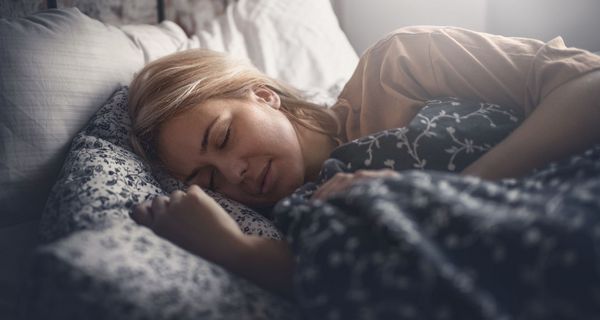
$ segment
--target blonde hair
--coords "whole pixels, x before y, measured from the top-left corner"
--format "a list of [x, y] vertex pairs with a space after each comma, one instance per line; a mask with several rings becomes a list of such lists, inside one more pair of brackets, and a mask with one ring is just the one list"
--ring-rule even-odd
[[302, 99], [298, 91], [285, 84], [267, 76], [258, 70], [247, 61], [222, 53], [204, 49], [192, 49], [165, 56], [146, 65], [134, 78], [130, 85], [129, 94], [129, 113], [132, 123], [130, 139], [134, 151], [149, 162], [160, 162], [156, 149], [157, 137], [161, 125], [170, 119], [212, 98], [238, 99], [247, 98], [250, 91], [258, 87], [267, 87], [279, 95], [281, 102], [281, 109], [291, 122], [337, 139], [338, 123], [330, 110]]

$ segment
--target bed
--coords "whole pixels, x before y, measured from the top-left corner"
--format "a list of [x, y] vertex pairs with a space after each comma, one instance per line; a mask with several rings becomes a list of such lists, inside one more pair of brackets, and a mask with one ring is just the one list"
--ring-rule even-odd
[[[150, 174], [147, 167], [134, 156], [122, 135], [128, 124], [125, 113], [127, 86], [134, 73], [149, 61], [173, 52], [200, 47], [227, 51], [250, 60], [263, 71], [303, 89], [307, 96], [319, 103], [330, 104], [356, 64], [357, 57], [340, 28], [328, 1], [252, 1], [208, 1], [168, 2], [162, 14], [157, 13], [156, 1], [58, 1], [59, 9], [46, 10], [46, 1], [15, 2], [12, 8], [2, 8], [7, 18], [0, 19], [0, 75], [0, 137], [1, 143], [0, 240], [0, 319], [12, 319], [17, 317], [63, 319], [95, 318], [100, 319], [199, 319], [294, 319], [299, 316], [293, 305], [203, 260], [188, 255], [177, 247], [134, 225], [127, 215], [132, 203], [181, 187], [176, 181]], [[245, 232], [279, 237], [271, 222], [247, 208], [221, 198]], [[130, 249], [146, 257], [131, 255]], [[157, 23], [164, 14], [167, 20]]]
[[[131, 151], [127, 138], [130, 122], [127, 113], [128, 82], [145, 63], [170, 53], [191, 48], [212, 48], [250, 59], [259, 69], [300, 89], [307, 98], [325, 107], [332, 104], [357, 63], [357, 56], [340, 28], [328, 0], [241, 0], [222, 2], [191, 1], [197, 9], [204, 8], [201, 19], [182, 9], [166, 8], [165, 14], [154, 11], [165, 3], [110, 11], [70, 8], [39, 11], [24, 18], [0, 19], [0, 114], [1, 166], [0, 214], [2, 245], [2, 318], [35, 319], [369, 319], [408, 318], [467, 319], [546, 318], [585, 319], [598, 314], [598, 271], [594, 250], [600, 235], [598, 221], [593, 214], [600, 206], [595, 196], [600, 189], [600, 147], [595, 147], [582, 154], [548, 166], [523, 179], [489, 183], [448, 173], [460, 171], [504, 138], [521, 122], [520, 115], [493, 104], [446, 97], [430, 100], [409, 126], [362, 137], [336, 150], [321, 172], [321, 181], [335, 173], [362, 168], [410, 169], [400, 177], [355, 185], [351, 190], [326, 202], [305, 203], [317, 184], [308, 184], [274, 209], [275, 220], [215, 193], [210, 193], [234, 218], [244, 233], [279, 239], [285, 234], [296, 254], [295, 303], [267, 291], [159, 237], [131, 220], [128, 214], [135, 203], [185, 187], [164, 172], [153, 170]], [[574, 246], [558, 251], [548, 251], [546, 231]], [[514, 268], [513, 262], [528, 258], [539, 273]], [[365, 267], [381, 269], [380, 276], [346, 275]], [[505, 244], [515, 248], [498, 247], [493, 239], [508, 236]], [[579, 277], [561, 278], [563, 270], [575, 270]], [[140, 16], [130, 21], [123, 12], [137, 12]], [[505, 267], [502, 273], [476, 271]], [[520, 277], [529, 279], [522, 291]], [[563, 221], [560, 212], [572, 213]], [[557, 218], [550, 221], [538, 212]], [[518, 277], [502, 278], [518, 272]], [[154, 24], [164, 15], [167, 20]]]

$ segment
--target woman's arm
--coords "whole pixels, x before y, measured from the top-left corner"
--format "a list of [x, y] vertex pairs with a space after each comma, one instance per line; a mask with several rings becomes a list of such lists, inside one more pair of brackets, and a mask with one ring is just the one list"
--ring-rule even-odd
[[555, 89], [546, 96], [527, 119], [512, 133], [504, 140], [464, 170], [463, 174], [479, 176], [486, 179], [497, 179], [507, 177], [517, 177], [526, 173], [549, 162], [583, 150], [595, 143], [600, 143], [600, 71], [594, 71], [566, 83]]
[[292, 277], [294, 265], [293, 257], [287, 242], [247, 235], [242, 232], [237, 224], [220, 205], [198, 187], [193, 185], [186, 192], [178, 191], [173, 192], [170, 197], [160, 196], [136, 206], [131, 214], [134, 221], [150, 228], [156, 233], [183, 248], [195, 254], [222, 266], [232, 272], [244, 277], [262, 287], [290, 298], [292, 297]]
[[293, 298], [292, 281], [294, 266], [293, 256], [287, 242], [283, 240], [277, 240], [255, 236], [244, 236], [240, 244], [238, 259], [235, 263], [224, 267], [235, 273], [240, 275], [254, 282], [264, 288], [280, 294], [291, 299]]

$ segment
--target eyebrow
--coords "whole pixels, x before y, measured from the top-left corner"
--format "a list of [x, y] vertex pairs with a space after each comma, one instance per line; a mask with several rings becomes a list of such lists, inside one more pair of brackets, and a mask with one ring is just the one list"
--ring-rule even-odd
[[[212, 121], [206, 128], [202, 139], [200, 152], [203, 153], [207, 151], [208, 143], [208, 138], [209, 140], [211, 130], [214, 125], [218, 120], [221, 116], [216, 116]], [[184, 183], [188, 184], [190, 180], [194, 178], [200, 170], [200, 168], [196, 168], [185, 178]]]

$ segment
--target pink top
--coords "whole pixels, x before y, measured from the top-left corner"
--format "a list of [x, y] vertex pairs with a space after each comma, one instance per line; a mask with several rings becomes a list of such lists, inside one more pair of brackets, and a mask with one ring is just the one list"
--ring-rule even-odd
[[546, 43], [533, 39], [504, 37], [452, 27], [440, 27], [420, 26], [403, 28], [395, 31], [367, 50], [360, 60], [355, 72], [342, 91], [333, 109], [341, 123], [342, 137], [349, 140], [389, 128], [401, 127], [409, 123], [426, 101], [437, 97], [450, 96], [472, 100], [489, 102], [516, 109], [526, 116], [553, 90], [565, 83], [588, 72], [600, 69], [600, 57], [587, 51], [573, 48], [567, 48], [561, 38], [556, 38]]

